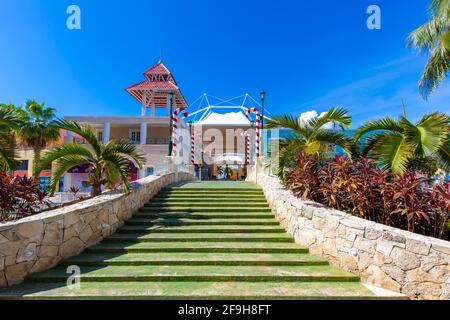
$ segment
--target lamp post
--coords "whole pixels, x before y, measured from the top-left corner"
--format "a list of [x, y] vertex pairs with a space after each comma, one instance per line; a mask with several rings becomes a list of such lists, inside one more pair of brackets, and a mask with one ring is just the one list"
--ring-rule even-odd
[[261, 146], [260, 144], [261, 149], [261, 153], [264, 154], [265, 141], [264, 138], [264, 117], [265, 101], [266, 93], [263, 89], [260, 93], [262, 110], [261, 123]]
[[173, 92], [168, 92], [168, 96], [167, 96], [169, 107], [169, 120], [170, 118], [169, 125], [170, 123], [169, 127], [170, 133], [169, 131], [170, 136], [169, 149], [169, 154], [167, 155], [171, 156], [172, 155], [173, 147], [173, 119], [172, 121], [173, 115], [173, 99], [174, 95]]
[[262, 112], [261, 126], [261, 130], [264, 130], [264, 115], [265, 101], [266, 93], [263, 89], [260, 93], [261, 100]]

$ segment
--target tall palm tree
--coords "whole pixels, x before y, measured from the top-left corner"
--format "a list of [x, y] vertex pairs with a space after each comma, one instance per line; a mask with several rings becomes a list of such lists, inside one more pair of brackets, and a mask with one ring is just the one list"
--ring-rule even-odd
[[57, 168], [53, 174], [51, 185], [51, 192], [55, 193], [59, 179], [69, 170], [74, 167], [81, 165], [89, 165], [89, 178], [92, 185], [92, 196], [96, 196], [101, 194], [101, 189], [102, 185], [111, 186], [118, 182], [122, 183], [124, 192], [129, 192], [130, 188], [129, 176], [130, 172], [130, 161], [132, 161], [141, 169], [145, 161], [143, 156], [136, 148], [136, 146], [124, 141], [111, 141], [106, 144], [99, 142], [93, 130], [88, 126], [82, 126], [74, 122], [62, 120], [58, 120], [57, 123], [60, 128], [70, 131], [82, 137], [87, 142], [87, 146], [81, 144], [69, 143], [49, 149], [43, 156], [36, 169], [36, 174], [56, 161]]
[[406, 112], [397, 120], [389, 117], [364, 123], [356, 132], [354, 138], [357, 142], [362, 140], [363, 150], [363, 155], [370, 155], [394, 174], [403, 174], [415, 159], [423, 159], [427, 157], [435, 157], [439, 162], [442, 168], [446, 170], [450, 170], [450, 142], [449, 137], [450, 131], [449, 116], [443, 113], [436, 112], [424, 115], [415, 125], [406, 118]]
[[[306, 154], [311, 155], [318, 154], [324, 157], [329, 151], [331, 146], [339, 146], [351, 156], [354, 150], [352, 140], [344, 135], [343, 129], [350, 127], [352, 121], [346, 110], [342, 108], [332, 108], [320, 117], [315, 117], [305, 122], [298, 117], [288, 114], [276, 116], [267, 121], [267, 129], [282, 128], [292, 129], [293, 133], [291, 137], [280, 141], [279, 160], [277, 173], [280, 177], [284, 177], [284, 170], [298, 150], [303, 150]], [[326, 125], [331, 124], [338, 127], [343, 130], [328, 129]]]
[[[17, 109], [17, 113], [22, 117], [22, 125], [17, 131], [18, 137], [21, 143], [25, 144], [32, 148], [34, 152], [33, 166], [35, 169], [40, 160], [42, 150], [46, 148], [49, 142], [57, 140], [60, 136], [60, 131], [55, 119], [55, 109], [45, 106], [45, 103], [39, 103], [33, 100], [28, 100], [25, 106]], [[35, 173], [33, 177], [38, 177]]]
[[414, 31], [410, 34], [407, 41], [408, 45], [429, 55], [429, 59], [419, 83], [419, 90], [421, 95], [426, 99], [442, 82], [450, 69], [450, 0], [432, 0], [429, 10], [432, 19]]
[[16, 158], [16, 145], [15, 138], [13, 133], [15, 129], [19, 127], [19, 119], [13, 112], [9, 107], [11, 105], [1, 105], [0, 108], [0, 171], [4, 172], [15, 169], [17, 165]]

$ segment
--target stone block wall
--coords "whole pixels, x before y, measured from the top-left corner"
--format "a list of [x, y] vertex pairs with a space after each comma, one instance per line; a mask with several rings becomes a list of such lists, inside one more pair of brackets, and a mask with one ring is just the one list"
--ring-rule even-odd
[[311, 253], [323, 256], [329, 260], [331, 264], [360, 276], [363, 282], [408, 295], [412, 299], [439, 299], [446, 300], [450, 299], [450, 242], [420, 235], [394, 228], [359, 218], [343, 212], [332, 209], [311, 201], [304, 201], [296, 197], [282, 186], [277, 178], [270, 177], [262, 173], [258, 175], [257, 182], [263, 189], [273, 211], [286, 231], [295, 237], [296, 242], [309, 248]]
[[140, 208], [164, 187], [176, 182], [194, 180], [193, 175], [189, 173], [179, 172], [156, 177], [148, 177], [133, 183], [133, 190], [130, 194], [116, 193], [107, 194], [72, 205], [22, 219], [18, 221], [0, 224], [0, 287], [10, 286], [22, 282], [27, 275], [49, 269], [56, 265], [63, 259], [77, 255], [85, 249], [98, 243], [104, 238], [112, 234]]

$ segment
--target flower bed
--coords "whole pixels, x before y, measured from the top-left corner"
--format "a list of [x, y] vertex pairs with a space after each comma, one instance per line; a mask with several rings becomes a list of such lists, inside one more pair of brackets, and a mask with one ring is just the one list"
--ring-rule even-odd
[[428, 179], [420, 174], [409, 171], [401, 176], [392, 176], [375, 165], [372, 161], [365, 159], [358, 161], [353, 161], [343, 156], [337, 156], [332, 160], [318, 161], [313, 157], [306, 156], [303, 152], [297, 155], [297, 166], [286, 174], [282, 183], [297, 196], [303, 199], [309, 199], [339, 210], [347, 212], [359, 217], [398, 228], [438, 238], [449, 239], [450, 191], [450, 184], [446, 182], [430, 185]]

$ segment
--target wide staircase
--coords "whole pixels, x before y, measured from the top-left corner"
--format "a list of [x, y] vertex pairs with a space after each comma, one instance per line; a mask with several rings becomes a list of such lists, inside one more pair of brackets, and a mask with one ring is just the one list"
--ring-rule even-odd
[[[261, 189], [250, 183], [226, 182], [183, 183], [164, 189], [137, 213], [115, 234], [78, 256], [68, 259], [52, 270], [30, 276], [24, 284], [0, 291], [0, 298], [45, 299], [245, 299], [358, 299], [399, 298], [398, 295], [380, 294], [361, 284], [358, 277], [330, 266], [328, 262], [322, 258], [309, 254], [307, 249], [298, 245], [279, 225], [268, 205]], [[78, 265], [82, 272], [80, 289], [75, 290], [66, 287], [67, 266]]]

